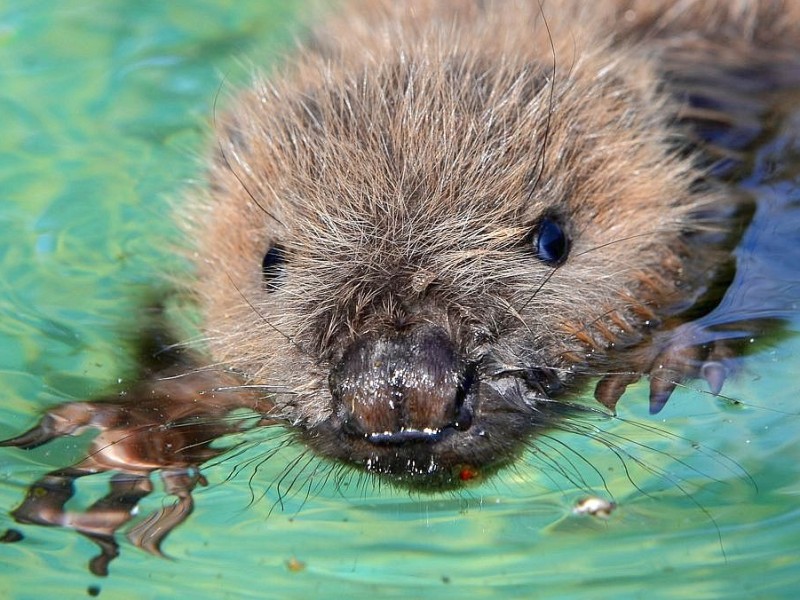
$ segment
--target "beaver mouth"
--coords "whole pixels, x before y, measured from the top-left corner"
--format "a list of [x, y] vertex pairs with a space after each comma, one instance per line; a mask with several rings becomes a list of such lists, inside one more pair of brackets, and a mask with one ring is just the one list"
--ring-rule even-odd
[[362, 337], [352, 342], [331, 370], [329, 380], [332, 402], [331, 417], [303, 432], [305, 441], [322, 455], [386, 478], [405, 487], [424, 491], [457, 488], [471, 481], [480, 480], [513, 461], [524, 447], [529, 433], [547, 420], [540, 405], [548, 405], [543, 370], [495, 370], [489, 375], [486, 358], [470, 361], [462, 359], [445, 331], [438, 326], [427, 324], [409, 331]]
[[367, 432], [339, 413], [303, 432], [304, 441], [321, 455], [412, 490], [430, 492], [458, 489], [468, 484], [480, 482], [516, 460], [524, 449], [531, 434], [538, 429], [551, 426], [560, 412], [560, 403], [545, 397], [527, 387], [523, 378], [509, 374], [501, 378], [482, 381], [477, 375], [457, 419], [443, 426], [418, 428], [402, 427], [396, 430]]

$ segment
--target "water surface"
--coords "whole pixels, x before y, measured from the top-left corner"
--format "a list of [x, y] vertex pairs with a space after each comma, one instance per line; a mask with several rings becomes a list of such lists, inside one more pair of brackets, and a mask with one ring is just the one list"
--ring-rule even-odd
[[[734, 597], [794, 598], [800, 583], [797, 549], [800, 538], [800, 401], [798, 317], [800, 198], [798, 143], [792, 137], [800, 125], [790, 114], [760, 155], [757, 175], [745, 184], [761, 198], [759, 219], [739, 257], [764, 281], [747, 289], [789, 322], [781, 330], [757, 339], [741, 373], [724, 388], [729, 401], [706, 394], [700, 382], [678, 391], [660, 415], [648, 416], [646, 386], [634, 386], [620, 402], [618, 419], [597, 419], [595, 439], [554, 432], [515, 469], [461, 495], [422, 497], [378, 487], [356, 476], [337, 483], [317, 476], [311, 492], [288, 479], [277, 485], [285, 465], [300, 454], [290, 446], [266, 463], [259, 459], [281, 440], [265, 439], [262, 445], [203, 470], [212, 485], [196, 492], [196, 514], [163, 545], [171, 561], [150, 556], [125, 544], [107, 579], [92, 577], [85, 568], [96, 547], [72, 532], [17, 525], [8, 514], [37, 476], [80, 457], [88, 438], [65, 439], [32, 451], [0, 450], [0, 530], [17, 529], [25, 540], [0, 546], [0, 596], [14, 598], [163, 598], [187, 595], [200, 598], [416, 597], [703, 598]], [[133, 372], [132, 354], [124, 335], [141, 300], [159, 281], [159, 271], [182, 268], [165, 243], [172, 234], [167, 205], [199, 171], [196, 159], [220, 83], [245, 80], [248, 60], [269, 63], [290, 40], [287, 28], [305, 11], [302, 3], [205, 0], [133, 3], [119, 0], [58, 3], [31, 0], [0, 5], [0, 112], [4, 129], [0, 141], [0, 316], [0, 373], [4, 392], [0, 412], [0, 438], [28, 428], [43, 408], [72, 399], [87, 399]], [[571, 506], [588, 492], [614, 499], [620, 506], [608, 521], [571, 515]], [[86, 506], [106, 493], [107, 476], [82, 480], [72, 507]], [[141, 506], [143, 515], [169, 499], [156, 492]], [[605, 441], [623, 449], [615, 455]]]

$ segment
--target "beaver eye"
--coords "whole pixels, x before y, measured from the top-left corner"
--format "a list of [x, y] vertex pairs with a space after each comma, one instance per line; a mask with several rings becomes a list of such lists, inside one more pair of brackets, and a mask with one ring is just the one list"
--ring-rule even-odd
[[283, 248], [279, 245], [274, 245], [265, 253], [262, 263], [262, 273], [265, 287], [268, 292], [272, 292], [276, 291], [283, 281], [285, 273], [285, 253]]
[[537, 258], [543, 262], [551, 266], [557, 266], [563, 263], [567, 258], [569, 251], [569, 242], [565, 233], [561, 225], [553, 219], [545, 217], [540, 221], [533, 234], [531, 242], [533, 251]]

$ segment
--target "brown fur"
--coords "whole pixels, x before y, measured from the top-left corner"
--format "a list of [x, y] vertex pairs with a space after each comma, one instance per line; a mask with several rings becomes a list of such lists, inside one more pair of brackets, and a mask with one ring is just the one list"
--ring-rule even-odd
[[[552, 364], [567, 369], [560, 355], [585, 349], [563, 337], [564, 325], [594, 336], [600, 316], [632, 312], [619, 292], [638, 298], [638, 288], [652, 279], [674, 279], [662, 270], [666, 235], [676, 239], [699, 199], [687, 193], [689, 164], [668, 157], [664, 102], [651, 87], [646, 63], [588, 42], [577, 51], [574, 27], [568, 35], [551, 24], [557, 67], [555, 88], [550, 83], [554, 51], [536, 3], [525, 3], [521, 12], [487, 13], [505, 22], [506, 36], [498, 38], [495, 26], [459, 5], [464, 22], [451, 30], [422, 18], [419, 26], [431, 31], [411, 34], [412, 23], [399, 27], [395, 15], [386, 20], [387, 39], [365, 23], [370, 35], [348, 34], [355, 43], [343, 47], [341, 61], [314, 54], [302, 57], [285, 79], [255, 85], [222, 120], [221, 149], [225, 154], [211, 174], [213, 195], [192, 212], [209, 211], [192, 236], [199, 241], [199, 276], [192, 286], [202, 297], [212, 352], [218, 361], [242, 369], [253, 381], [278, 379], [290, 389], [311, 391], [298, 405], [298, 417], [315, 421], [325, 417], [327, 366], [344, 339], [406, 315], [404, 306], [420, 299], [395, 296], [391, 289], [413, 290], [412, 280], [425, 273], [439, 320], [472, 319], [481, 311], [486, 330], [530, 329]], [[518, 247], [539, 217], [555, 207], [570, 219], [575, 259], [555, 272], [522, 253]], [[274, 239], [286, 244], [291, 270], [278, 300], [264, 294], [260, 259]], [[621, 80], [613, 67], [623, 59], [631, 81]], [[664, 304], [672, 291], [667, 287], [655, 304]], [[534, 294], [547, 276], [547, 293]], [[528, 304], [518, 317], [511, 308]], [[615, 240], [605, 251], [595, 249]]]
[[[114, 534], [134, 516], [136, 504], [151, 491], [150, 473], [158, 470], [175, 502], [136, 524], [127, 534], [135, 545], [157, 554], [164, 537], [187, 518], [193, 509], [192, 489], [204, 480], [197, 466], [224, 451], [214, 440], [249, 426], [284, 425], [321, 456], [421, 489], [455, 488], [509, 464], [542, 427], [571, 427], [572, 396], [590, 376], [599, 378], [594, 396], [611, 410], [629, 383], [649, 374], [651, 410], [658, 411], [679, 381], [702, 374], [718, 392], [739, 339], [750, 337], [741, 316], [706, 326], [702, 317], [712, 312], [731, 276], [726, 260], [737, 232], [739, 199], [708, 174], [734, 171], [742, 149], [719, 143], [706, 133], [716, 128], [760, 130], [770, 91], [800, 87], [800, 1], [500, 0], [352, 0], [310, 36], [295, 58], [268, 79], [259, 78], [219, 116], [206, 187], [192, 190], [178, 212], [197, 271], [183, 286], [195, 297], [203, 315], [204, 356], [169, 343], [160, 329], [144, 334], [142, 381], [121, 395], [54, 407], [34, 428], [0, 445], [31, 448], [87, 428], [100, 429], [85, 460], [37, 480], [13, 515], [20, 522], [71, 527], [95, 541], [101, 550], [89, 568], [102, 575], [118, 552]], [[120, 471], [105, 498], [78, 513], [67, 508], [77, 478], [108, 470]], [[548, 261], [536, 244], [554, 222], [570, 241], [566, 257]], [[275, 248], [286, 258], [280, 278], [274, 279], [262, 267], [280, 265]], [[254, 422], [230, 414], [243, 408], [261, 417]]]
[[[739, 48], [797, 35], [795, 2], [572, 2], [419, 0], [412, 2], [353, 2], [314, 35], [308, 47], [269, 81], [258, 79], [218, 121], [218, 147], [209, 173], [210, 191], [195, 194], [180, 216], [192, 215], [191, 238], [197, 241], [197, 277], [188, 284], [200, 299], [212, 361], [239, 370], [249, 383], [278, 387], [274, 416], [308, 432], [333, 415], [329, 373], [351, 343], [363, 337], [431, 323], [447, 331], [462, 357], [507, 369], [541, 366], [553, 371], [566, 386], [609, 368], [608, 351], [640, 344], [652, 319], [662, 320], [704, 283], [717, 255], [687, 247], [686, 232], [710, 226], [692, 216], [726, 200], [713, 190], [700, 193], [690, 188], [701, 176], [691, 161], [674, 151], [678, 104], [661, 90], [660, 72], [670, 48], [690, 45]], [[555, 270], [524, 251], [525, 236], [548, 214], [562, 219], [572, 245], [567, 262]], [[279, 291], [266, 292], [262, 280], [261, 259], [275, 242], [285, 247], [288, 273]], [[337, 454], [333, 440], [309, 439], [322, 454]]]

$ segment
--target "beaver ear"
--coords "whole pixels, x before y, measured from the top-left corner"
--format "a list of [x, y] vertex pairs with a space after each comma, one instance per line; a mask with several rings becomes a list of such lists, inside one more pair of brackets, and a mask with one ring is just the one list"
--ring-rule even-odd
[[265, 289], [269, 292], [274, 292], [279, 288], [285, 278], [286, 263], [285, 252], [283, 246], [279, 244], [273, 244], [265, 254], [262, 263], [262, 273]]

